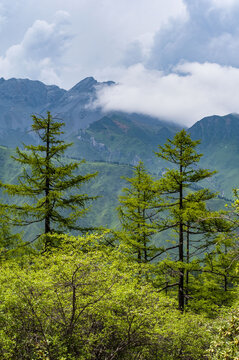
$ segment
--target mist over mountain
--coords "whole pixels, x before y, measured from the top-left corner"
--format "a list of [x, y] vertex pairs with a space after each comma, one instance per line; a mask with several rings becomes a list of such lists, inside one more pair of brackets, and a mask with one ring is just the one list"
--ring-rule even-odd
[[[92, 123], [102, 118], [106, 115], [99, 106], [96, 108], [90, 105], [96, 100], [96, 92], [99, 87], [109, 87], [115, 83], [111, 81], [99, 83], [92, 77], [88, 77], [79, 82], [68, 91], [60, 88], [54, 85], [49, 86], [39, 81], [34, 81], [26, 79], [16, 79], [14, 78], [7, 80], [0, 78], [0, 144], [8, 146], [19, 145], [23, 142], [30, 142], [30, 135], [29, 130], [32, 122], [31, 115], [36, 114], [45, 116], [47, 111], [51, 111], [52, 115], [57, 117], [66, 123], [64, 130], [67, 135], [76, 133], [81, 129], [85, 129]], [[126, 114], [133, 119], [136, 117], [147, 123], [152, 123], [152, 118], [150, 117], [132, 114]]]

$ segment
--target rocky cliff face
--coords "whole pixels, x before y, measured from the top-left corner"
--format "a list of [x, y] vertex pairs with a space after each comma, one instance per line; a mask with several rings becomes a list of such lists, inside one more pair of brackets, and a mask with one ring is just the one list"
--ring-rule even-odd
[[34, 113], [40, 113], [42, 108], [49, 106], [59, 101], [66, 91], [56, 86], [49, 86], [45, 85], [39, 81], [33, 81], [26, 79], [14, 79], [5, 80], [1, 77], [0, 86], [0, 129], [23, 129], [29, 127], [32, 121], [30, 115]]
[[0, 129], [8, 130], [25, 129], [31, 125], [31, 114], [41, 114], [45, 115], [46, 111], [51, 111], [53, 115], [60, 117], [66, 124], [66, 129], [73, 130], [86, 127], [92, 122], [99, 119], [103, 113], [98, 109], [92, 110], [86, 106], [94, 100], [97, 86], [110, 86], [113, 82], [102, 83], [98, 83], [94, 78], [90, 77], [81, 81], [68, 91], [53, 85], [52, 86], [46, 85], [39, 81], [33, 81], [26, 79], [16, 79], [14, 78], [7, 80], [0, 78]]
[[[113, 82], [101, 83], [97, 82], [93, 77], [88, 77], [78, 83], [72, 88], [63, 95], [58, 101], [53, 104], [49, 104], [48, 107], [53, 114], [57, 114], [64, 121], [66, 125], [66, 131], [75, 131], [79, 129], [79, 128], [83, 129], [93, 122], [100, 119], [103, 115], [101, 109], [92, 109], [89, 105], [95, 100], [96, 96], [96, 90], [97, 86], [110, 86]], [[45, 107], [44, 111], [47, 111], [47, 107]]]

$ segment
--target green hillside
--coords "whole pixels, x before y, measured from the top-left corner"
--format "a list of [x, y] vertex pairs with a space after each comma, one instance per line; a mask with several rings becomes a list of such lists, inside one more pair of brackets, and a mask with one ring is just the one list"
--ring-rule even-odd
[[172, 138], [179, 128], [173, 124], [167, 124], [164, 122], [138, 116], [134, 115], [131, 116], [123, 114], [111, 114], [91, 124], [87, 129], [81, 130], [74, 137], [70, 139], [74, 144], [70, 151], [71, 156], [81, 157], [87, 160], [96, 161], [101, 160], [136, 165], [140, 159], [146, 164], [147, 168], [154, 172], [159, 166], [159, 161], [154, 157], [154, 152], [159, 144], [164, 144], [168, 138]]
[[217, 174], [212, 179], [208, 186], [221, 193], [219, 194], [228, 198], [232, 198], [232, 189], [239, 187], [239, 168], [238, 164], [239, 154], [239, 117], [235, 114], [230, 114], [223, 117], [217, 116], [213, 116], [205, 118], [196, 123], [189, 131], [194, 139], [200, 139], [201, 143], [199, 149], [203, 155], [200, 166], [209, 168], [213, 170], [217, 170]]

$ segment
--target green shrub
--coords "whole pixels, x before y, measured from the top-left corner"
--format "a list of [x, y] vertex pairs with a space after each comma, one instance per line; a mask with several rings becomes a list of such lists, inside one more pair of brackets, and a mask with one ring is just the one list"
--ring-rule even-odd
[[120, 252], [98, 244], [99, 236], [90, 235], [83, 238], [63, 237], [62, 247], [49, 255], [26, 258], [24, 265], [11, 262], [4, 264], [0, 274], [0, 359], [5, 360], [79, 360], [96, 359], [100, 360], [121, 359], [127, 360], [136, 359], [173, 359], [203, 359], [205, 351], [209, 344], [210, 336], [206, 323], [202, 318], [191, 315], [184, 316], [176, 310], [174, 301], [160, 294], [149, 284], [143, 280], [143, 266], [130, 261]]

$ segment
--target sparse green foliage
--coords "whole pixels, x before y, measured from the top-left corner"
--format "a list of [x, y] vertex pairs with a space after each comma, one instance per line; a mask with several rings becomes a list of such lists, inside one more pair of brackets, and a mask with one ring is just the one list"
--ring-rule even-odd
[[172, 228], [177, 232], [178, 236], [177, 246], [178, 248], [178, 260], [182, 266], [179, 268], [178, 295], [179, 308], [183, 311], [185, 304], [185, 280], [187, 280], [188, 274], [183, 264], [189, 262], [190, 234], [199, 232], [200, 222], [206, 215], [205, 202], [215, 196], [208, 189], [198, 190], [193, 190], [191, 186], [202, 180], [211, 176], [213, 172], [196, 167], [202, 155], [196, 152], [196, 148], [200, 141], [193, 141], [188, 133], [184, 129], [176, 134], [173, 140], [168, 140], [164, 146], [159, 146], [159, 151], [155, 155], [173, 164], [173, 169], [168, 169], [161, 179], [161, 190], [165, 195], [165, 206], [168, 210], [168, 228]]
[[129, 245], [133, 254], [135, 254], [138, 262], [149, 262], [155, 255], [157, 251], [157, 247], [152, 244], [152, 236], [158, 232], [158, 215], [161, 210], [160, 205], [159, 207], [160, 199], [159, 186], [157, 181], [152, 178], [152, 176], [147, 173], [142, 162], [140, 162], [135, 168], [133, 177], [126, 179], [130, 187], [122, 189], [124, 194], [119, 197], [120, 206], [118, 208], [119, 217], [124, 231], [122, 236]]

